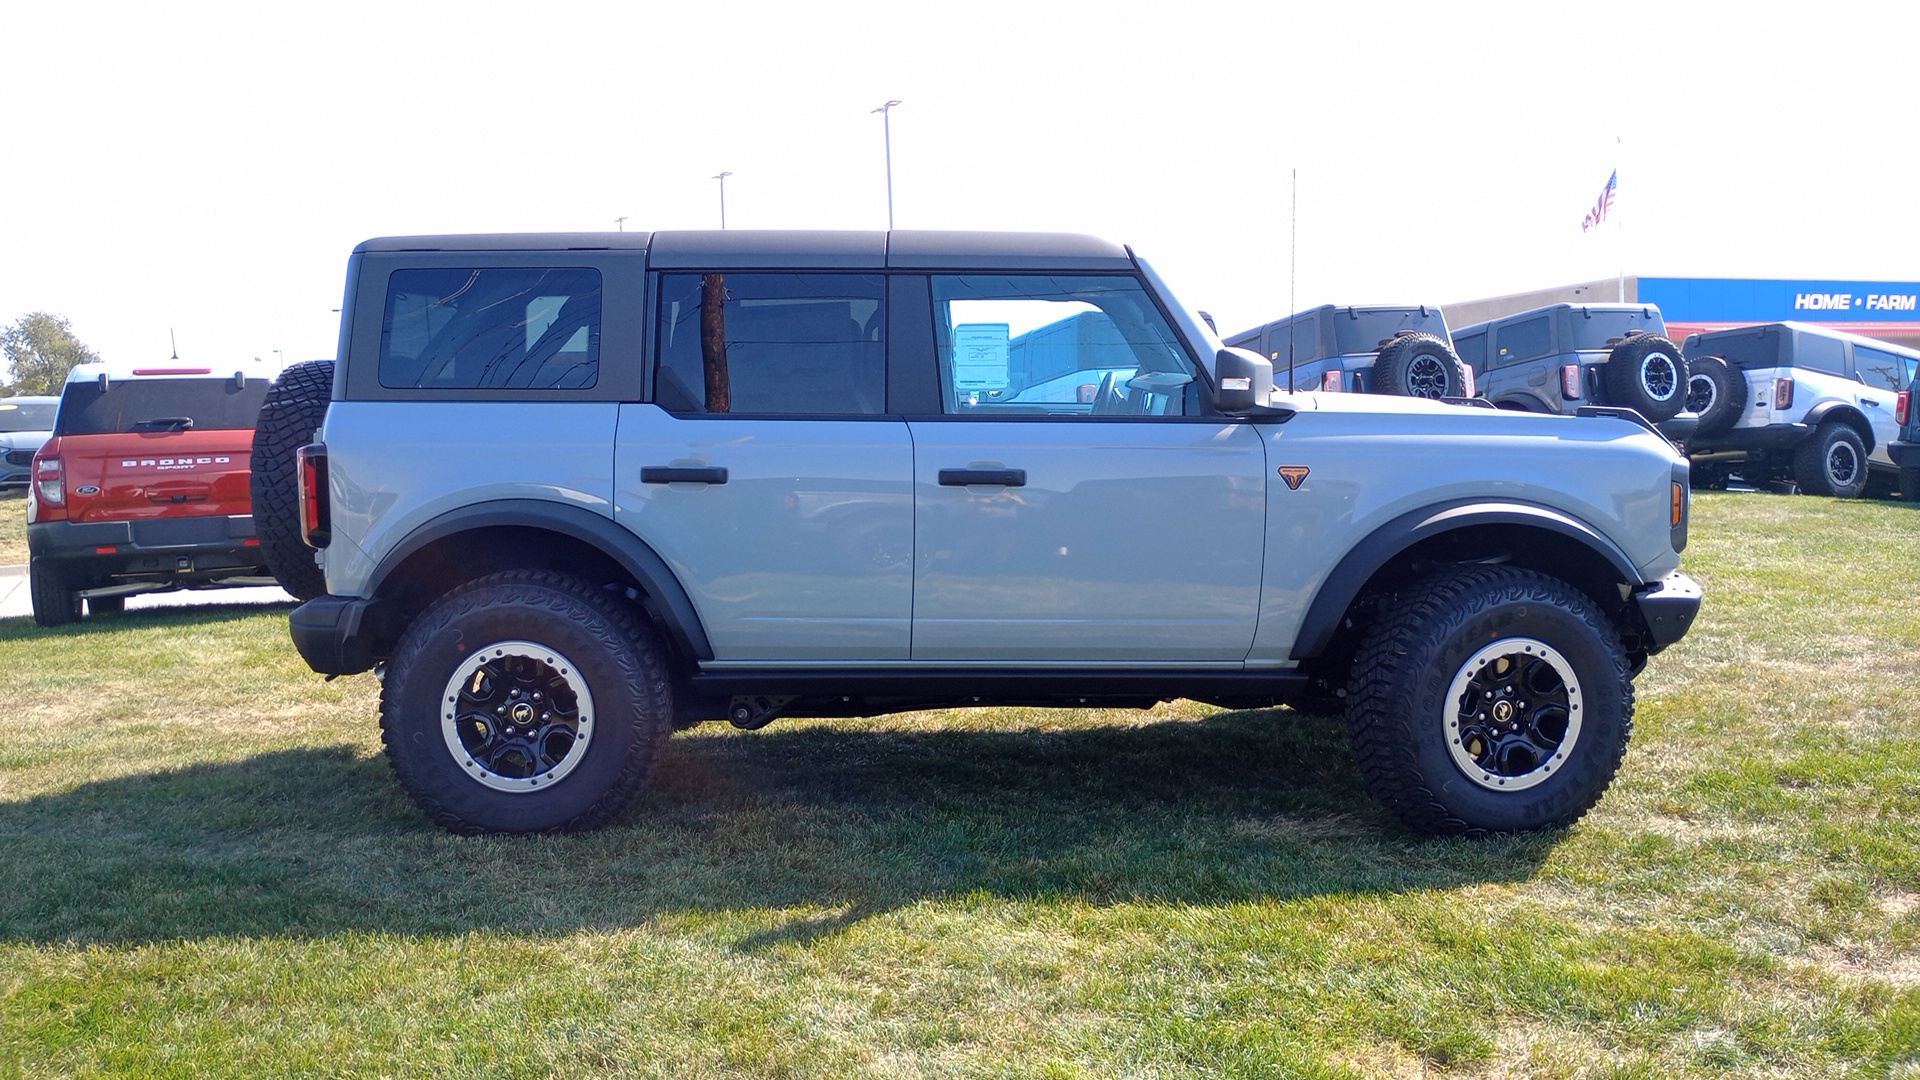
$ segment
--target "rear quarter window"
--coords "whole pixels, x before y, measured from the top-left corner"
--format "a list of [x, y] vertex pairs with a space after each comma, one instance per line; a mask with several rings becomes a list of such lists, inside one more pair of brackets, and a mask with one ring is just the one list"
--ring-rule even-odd
[[248, 378], [243, 382], [230, 378], [162, 378], [109, 380], [104, 390], [97, 380], [67, 383], [62, 397], [54, 429], [55, 436], [182, 430], [233, 430], [254, 428], [270, 382], [263, 378]]
[[598, 378], [602, 296], [600, 271], [588, 268], [438, 268], [397, 270], [389, 278], [381, 334], [379, 376], [382, 387], [445, 390], [502, 388], [569, 389], [594, 387]]

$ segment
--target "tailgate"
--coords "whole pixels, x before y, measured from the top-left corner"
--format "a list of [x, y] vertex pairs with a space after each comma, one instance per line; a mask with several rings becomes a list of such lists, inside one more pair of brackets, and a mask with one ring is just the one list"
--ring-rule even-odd
[[115, 433], [63, 438], [60, 452], [66, 472], [69, 520], [90, 521], [250, 514], [250, 455], [253, 433], [250, 429], [201, 430]]

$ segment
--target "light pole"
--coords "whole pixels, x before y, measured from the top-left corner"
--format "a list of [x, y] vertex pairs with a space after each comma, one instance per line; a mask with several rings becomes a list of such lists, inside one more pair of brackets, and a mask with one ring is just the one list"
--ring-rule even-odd
[[894, 228], [893, 194], [891, 176], [890, 126], [890, 108], [903, 104], [901, 100], [889, 100], [880, 107], [871, 111], [883, 115], [883, 134], [885, 139], [887, 195], [889, 230]]
[[723, 231], [726, 227], [724, 188], [724, 182], [727, 176], [734, 175], [729, 171], [724, 171], [711, 178], [719, 180], [720, 226]]

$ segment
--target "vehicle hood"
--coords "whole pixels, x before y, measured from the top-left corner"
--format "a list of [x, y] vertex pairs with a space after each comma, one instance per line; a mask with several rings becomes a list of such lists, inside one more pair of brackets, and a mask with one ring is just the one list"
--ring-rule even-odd
[[17, 431], [13, 432], [0, 432], [0, 452], [19, 449], [31, 449], [36, 450], [51, 437], [51, 431]]

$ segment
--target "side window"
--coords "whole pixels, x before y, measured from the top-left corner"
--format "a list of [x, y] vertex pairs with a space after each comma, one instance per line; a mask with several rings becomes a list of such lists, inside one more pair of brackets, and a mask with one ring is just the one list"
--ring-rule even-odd
[[588, 268], [461, 268], [400, 270], [389, 275], [378, 373], [383, 387], [437, 389], [524, 388], [572, 389], [594, 387], [598, 372], [601, 301], [600, 273]]
[[1492, 366], [1500, 366], [1548, 354], [1551, 350], [1551, 340], [1549, 316], [1543, 316], [1496, 328], [1494, 332], [1497, 351]]
[[1793, 335], [1794, 343], [1793, 366], [1842, 375], [1846, 374], [1845, 359], [1845, 343], [1838, 339], [1826, 337], [1811, 333], [1797, 332]]
[[[1319, 358], [1324, 354], [1318, 351], [1317, 332], [1319, 321], [1317, 313], [1290, 320], [1286, 325], [1272, 328], [1267, 335], [1269, 359], [1284, 367], [1290, 359], [1296, 363]], [[1293, 350], [1289, 354], [1290, 343]]]
[[1042, 275], [933, 276], [932, 281], [936, 338], [945, 413], [970, 417], [1198, 415], [1202, 407], [1194, 364], [1139, 281], [1131, 277]]
[[1914, 359], [1881, 350], [1855, 345], [1853, 350], [1856, 376], [1863, 383], [1896, 391], [1906, 389], [1912, 381]]
[[679, 415], [872, 415], [885, 411], [885, 279], [880, 275], [743, 272], [667, 273], [660, 277], [655, 403]]
[[1483, 332], [1464, 337], [1455, 337], [1454, 342], [1456, 353], [1461, 360], [1477, 371], [1485, 370], [1487, 362], [1487, 335]]

